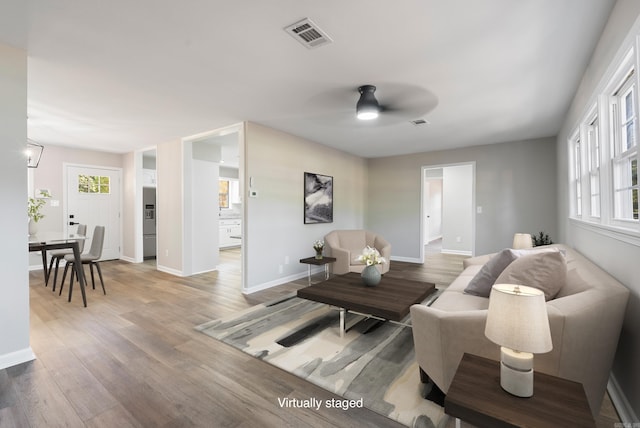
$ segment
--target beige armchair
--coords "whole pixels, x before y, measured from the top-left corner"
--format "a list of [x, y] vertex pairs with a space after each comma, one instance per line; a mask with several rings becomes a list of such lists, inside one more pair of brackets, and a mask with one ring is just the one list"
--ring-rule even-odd
[[324, 239], [327, 250], [327, 256], [334, 257], [338, 260], [330, 266], [334, 274], [340, 275], [352, 272], [361, 272], [365, 266], [362, 262], [356, 260], [366, 246], [370, 246], [377, 249], [386, 262], [377, 266], [382, 274], [388, 272], [390, 266], [391, 246], [384, 238], [377, 234], [366, 230], [335, 230], [326, 235]]

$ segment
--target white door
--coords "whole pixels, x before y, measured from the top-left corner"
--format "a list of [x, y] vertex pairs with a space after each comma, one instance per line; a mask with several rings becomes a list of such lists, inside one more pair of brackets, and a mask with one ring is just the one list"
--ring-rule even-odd
[[[66, 171], [67, 187], [65, 213], [65, 232], [70, 232], [75, 230], [74, 224], [81, 223], [87, 225], [87, 234], [90, 238], [96, 225], [105, 226], [105, 235], [102, 256], [102, 260], [116, 259], [120, 258], [120, 204], [121, 170], [117, 169], [73, 166], [67, 164]], [[88, 239], [85, 243], [85, 252], [89, 251], [92, 239]]]
[[424, 191], [423, 200], [424, 206], [423, 213], [424, 217], [423, 228], [423, 245], [427, 245], [430, 241], [429, 236], [429, 230], [430, 208], [430, 184], [429, 180], [424, 180]]

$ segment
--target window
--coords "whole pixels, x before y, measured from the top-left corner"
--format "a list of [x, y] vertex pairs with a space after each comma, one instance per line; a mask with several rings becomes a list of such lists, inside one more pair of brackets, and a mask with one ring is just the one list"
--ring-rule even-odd
[[638, 171], [640, 127], [640, 101], [639, 97], [640, 79], [640, 56], [636, 55], [640, 46], [640, 23], [635, 26], [634, 38], [629, 37], [626, 49], [619, 52], [592, 96], [591, 107], [586, 112], [567, 141], [570, 217], [583, 227], [613, 238], [640, 246], [640, 223], [638, 201], [640, 186], [638, 182]]
[[576, 217], [582, 217], [582, 187], [581, 146], [580, 137], [577, 133], [572, 140], [572, 155], [573, 159], [572, 172], [573, 170], [572, 185], [573, 197], [574, 213]]
[[92, 176], [80, 174], [78, 177], [78, 192], [85, 194], [110, 194], [110, 178], [107, 176]]
[[219, 180], [219, 207], [222, 208], [229, 208], [229, 180], [221, 180], [223, 179]]
[[632, 69], [621, 86], [614, 94], [612, 101], [611, 116], [613, 132], [612, 137], [612, 156], [611, 163], [613, 183], [613, 212], [615, 220], [630, 221], [638, 221], [638, 182], [637, 175], [638, 153], [637, 139], [638, 135], [637, 100], [637, 93], [636, 80]]
[[589, 208], [591, 217], [600, 217], [600, 207], [601, 203], [600, 192], [600, 160], [601, 154], [599, 142], [599, 134], [598, 117], [596, 116], [589, 121], [589, 125], [586, 128], [586, 134], [588, 146], [589, 176], [589, 181], [590, 199]]

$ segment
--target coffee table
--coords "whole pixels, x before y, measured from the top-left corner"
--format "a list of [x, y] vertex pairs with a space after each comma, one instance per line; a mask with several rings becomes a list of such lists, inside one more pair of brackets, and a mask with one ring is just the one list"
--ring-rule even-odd
[[409, 313], [411, 305], [420, 303], [435, 291], [435, 285], [431, 283], [391, 277], [384, 275], [380, 283], [374, 287], [364, 286], [360, 274], [354, 273], [335, 276], [325, 281], [297, 290], [298, 297], [335, 306], [340, 308], [340, 334], [342, 338], [346, 329], [346, 314], [349, 312], [384, 321], [391, 321], [399, 324]]

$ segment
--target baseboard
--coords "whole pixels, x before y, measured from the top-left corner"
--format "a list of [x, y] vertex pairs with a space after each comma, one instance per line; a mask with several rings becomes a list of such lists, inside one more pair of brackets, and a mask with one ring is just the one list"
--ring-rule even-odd
[[171, 268], [160, 265], [157, 265], [157, 270], [166, 273], [176, 276], [180, 277], [184, 277], [186, 276], [183, 272], [176, 269]]
[[422, 264], [423, 262], [419, 258], [403, 257], [397, 256], [393, 256], [389, 259], [392, 261], [395, 261], [413, 263]]
[[[297, 273], [271, 281], [257, 285], [248, 289], [243, 289], [242, 292], [244, 294], [251, 294], [256, 292], [261, 291], [280, 285], [297, 280], [303, 278], [307, 277], [307, 272], [301, 272]], [[323, 272], [323, 269], [312, 269], [312, 274], [319, 272]]]
[[441, 253], [447, 254], [458, 255], [469, 256], [473, 256], [472, 251], [467, 251], [453, 250], [443, 249], [442, 248]]
[[139, 261], [134, 258], [126, 256], [120, 256], [120, 260], [122, 260], [131, 263], [140, 263], [143, 261]]
[[3, 369], [27, 362], [36, 359], [35, 355], [30, 347], [3, 355], [0, 355], [0, 369]]
[[640, 421], [627, 398], [613, 374], [611, 374], [607, 386], [607, 390], [612, 402], [622, 422], [626, 424], [634, 424]]

